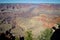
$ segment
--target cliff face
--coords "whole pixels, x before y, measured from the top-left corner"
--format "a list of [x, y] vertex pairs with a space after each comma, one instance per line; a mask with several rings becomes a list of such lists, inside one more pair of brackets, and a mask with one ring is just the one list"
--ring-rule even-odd
[[[60, 23], [60, 4], [57, 5], [57, 4], [0, 4], [0, 22], [1, 24], [0, 24], [0, 28], [3, 31], [9, 30], [12, 26], [15, 26], [15, 28], [14, 29], [13, 28], [11, 32], [17, 35], [20, 35], [21, 34], [23, 35], [24, 31], [27, 31], [27, 30], [32, 30], [32, 32], [35, 35], [40, 33], [40, 31], [44, 31], [46, 28], [50, 28], [53, 27], [56, 23]], [[3, 22], [2, 21], [3, 21]], [[2, 23], [1, 22], [2, 22]]]

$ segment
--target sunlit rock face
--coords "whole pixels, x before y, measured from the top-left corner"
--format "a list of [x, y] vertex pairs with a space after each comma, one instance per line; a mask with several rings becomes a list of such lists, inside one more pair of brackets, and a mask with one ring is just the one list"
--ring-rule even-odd
[[[40, 34], [41, 32], [42, 31], [43, 31], [47, 28], [51, 28], [57, 24], [58, 23], [60, 23], [60, 4], [0, 4], [0, 25], [0, 29], [5, 32], [5, 31], [10, 29], [11, 28], [13, 27], [11, 26], [15, 26], [15, 28], [11, 30], [12, 33], [16, 35], [22, 35], [23, 37], [24, 32], [28, 30], [31, 30], [34, 36], [35, 35], [36, 36]], [[1, 23], [2, 20], [4, 22]]]

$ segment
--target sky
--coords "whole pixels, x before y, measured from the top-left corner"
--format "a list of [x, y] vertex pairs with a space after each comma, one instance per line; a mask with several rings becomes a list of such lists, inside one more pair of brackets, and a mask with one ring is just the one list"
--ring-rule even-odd
[[56, 3], [60, 4], [60, 0], [0, 0], [0, 3], [55, 3], [58, 4]]

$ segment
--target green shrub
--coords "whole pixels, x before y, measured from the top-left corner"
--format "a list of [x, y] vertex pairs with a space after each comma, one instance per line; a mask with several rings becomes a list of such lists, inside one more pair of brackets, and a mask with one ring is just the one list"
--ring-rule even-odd
[[19, 38], [17, 36], [15, 40], [19, 40]]
[[32, 40], [32, 31], [27, 31], [26, 34], [25, 40]]
[[53, 32], [52, 33], [52, 29], [47, 29], [43, 32], [42, 33], [42, 34], [38, 36], [38, 40], [50, 40], [50, 38]]

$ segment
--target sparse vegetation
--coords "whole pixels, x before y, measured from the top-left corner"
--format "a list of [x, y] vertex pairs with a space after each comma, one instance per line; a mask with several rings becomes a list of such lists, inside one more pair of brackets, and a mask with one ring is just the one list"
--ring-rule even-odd
[[25, 40], [32, 40], [33, 39], [32, 36], [32, 31], [27, 31], [26, 34], [27, 34], [25, 38]]
[[50, 38], [53, 32], [52, 33], [52, 29], [47, 29], [43, 32], [42, 33], [42, 34], [38, 36], [38, 40], [50, 40]]
[[[50, 40], [50, 38], [53, 32], [52, 33], [52, 29], [47, 29], [41, 33], [42, 34], [38, 36], [37, 39], [38, 40]], [[33, 36], [31, 31], [27, 31], [27, 35], [25, 39], [26, 40], [33, 40], [32, 36]]]

